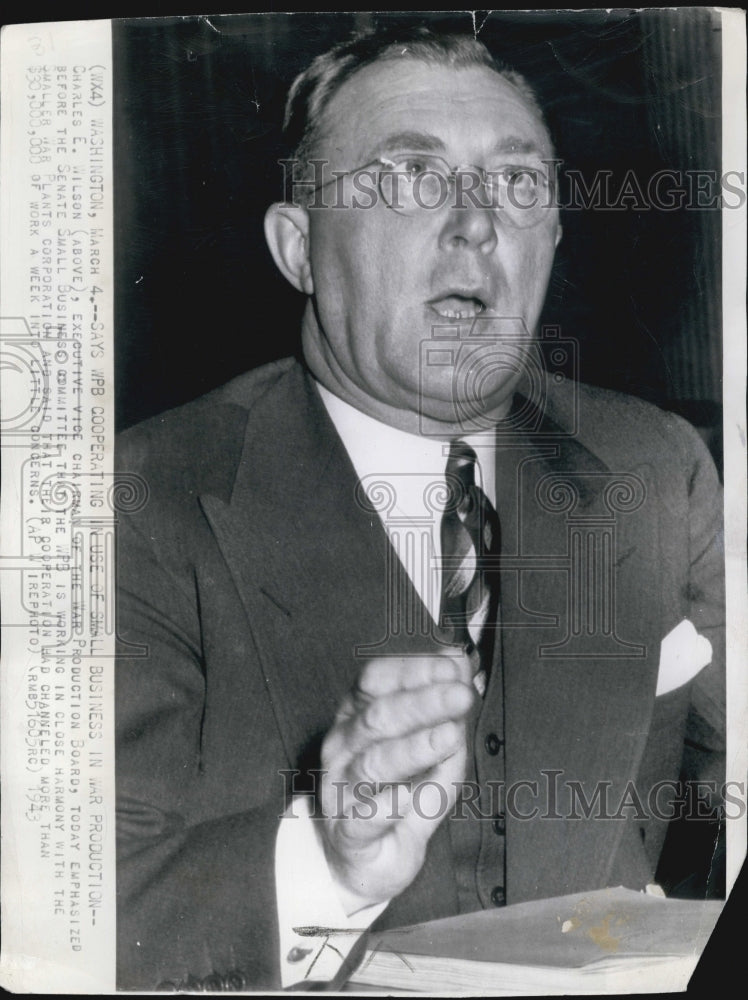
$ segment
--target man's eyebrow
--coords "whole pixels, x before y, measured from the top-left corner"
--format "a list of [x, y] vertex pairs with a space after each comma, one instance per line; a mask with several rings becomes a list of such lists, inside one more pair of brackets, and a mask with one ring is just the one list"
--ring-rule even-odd
[[496, 143], [492, 150], [492, 155], [510, 153], [516, 153], [541, 156], [551, 155], [539, 145], [535, 140], [525, 138], [518, 136], [509, 136], [501, 139]]
[[373, 152], [375, 156], [388, 151], [400, 151], [443, 152], [445, 148], [444, 141], [432, 134], [418, 131], [406, 130], [388, 136], [378, 143]]
[[[385, 153], [395, 151], [433, 152], [444, 153], [446, 149], [444, 141], [437, 136], [430, 133], [413, 130], [406, 130], [389, 135], [379, 142], [372, 152], [372, 158]], [[492, 150], [491, 156], [513, 153], [542, 157], [552, 155], [535, 140], [530, 138], [519, 136], [507, 136], [498, 140]]]

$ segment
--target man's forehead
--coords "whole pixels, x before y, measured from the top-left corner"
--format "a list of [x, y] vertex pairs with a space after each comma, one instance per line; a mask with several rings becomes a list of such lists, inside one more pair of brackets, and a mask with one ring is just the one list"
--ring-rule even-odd
[[375, 157], [392, 148], [445, 152], [452, 142], [462, 145], [466, 140], [483, 145], [486, 152], [508, 150], [547, 153], [551, 148], [548, 133], [534, 108], [514, 85], [487, 66], [475, 65], [460, 67], [430, 63], [414, 58], [381, 60], [360, 70], [344, 83], [329, 103], [324, 116], [323, 134], [333, 147], [329, 152], [360, 154], [365, 150]]

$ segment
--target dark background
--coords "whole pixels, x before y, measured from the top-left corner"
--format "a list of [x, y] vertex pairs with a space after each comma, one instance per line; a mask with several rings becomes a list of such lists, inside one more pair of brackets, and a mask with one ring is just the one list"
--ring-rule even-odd
[[[197, 396], [242, 371], [295, 351], [303, 301], [277, 272], [263, 240], [262, 221], [267, 204], [282, 197], [280, 124], [288, 85], [313, 57], [353, 29], [395, 19], [473, 32], [471, 13], [261, 14], [115, 21], [115, 160], [117, 411], [120, 428]], [[612, 191], [632, 168], [643, 185], [660, 168], [721, 171], [719, 23], [708, 9], [475, 14], [479, 39], [527, 76], [538, 91], [565, 167], [581, 171], [588, 185], [597, 170], [613, 171]], [[681, 413], [698, 425], [720, 463], [721, 387], [720, 210], [628, 210], [563, 212], [564, 231], [544, 312], [544, 322], [560, 325], [563, 336], [579, 339], [582, 380], [629, 392]]]

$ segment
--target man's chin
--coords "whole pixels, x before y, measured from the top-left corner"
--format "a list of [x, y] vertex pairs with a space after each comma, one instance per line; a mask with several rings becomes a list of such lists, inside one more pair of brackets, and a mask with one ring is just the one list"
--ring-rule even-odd
[[454, 378], [430, 383], [425, 381], [419, 388], [417, 410], [424, 417], [439, 422], [469, 426], [474, 431], [492, 425], [508, 413], [511, 406], [516, 385], [519, 380], [518, 373], [511, 372], [512, 377], [496, 382], [491, 379], [475, 379], [470, 382]]
[[418, 412], [423, 433], [453, 437], [457, 435], [481, 433], [490, 429], [509, 412], [514, 394], [513, 389], [509, 388], [504, 393], [483, 397], [452, 397], [448, 399], [422, 396], [419, 402]]

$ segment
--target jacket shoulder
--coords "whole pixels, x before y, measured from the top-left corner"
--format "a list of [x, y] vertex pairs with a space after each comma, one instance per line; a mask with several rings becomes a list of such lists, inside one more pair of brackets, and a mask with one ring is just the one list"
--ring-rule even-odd
[[685, 468], [701, 462], [711, 463], [711, 458], [700, 436], [693, 426], [680, 416], [634, 396], [589, 384], [564, 379], [561, 383], [548, 382], [547, 397], [547, 414], [611, 468], [617, 465], [623, 468], [649, 463], [654, 464], [663, 471], [683, 472]]
[[118, 473], [135, 473], [145, 478], [152, 493], [154, 488], [165, 488], [172, 495], [200, 493], [207, 489], [213, 494], [227, 498], [230, 493], [243, 446], [249, 415], [254, 406], [295, 364], [294, 359], [287, 358], [245, 373], [222, 386], [195, 400], [146, 420], [121, 433], [116, 442], [116, 469]]

